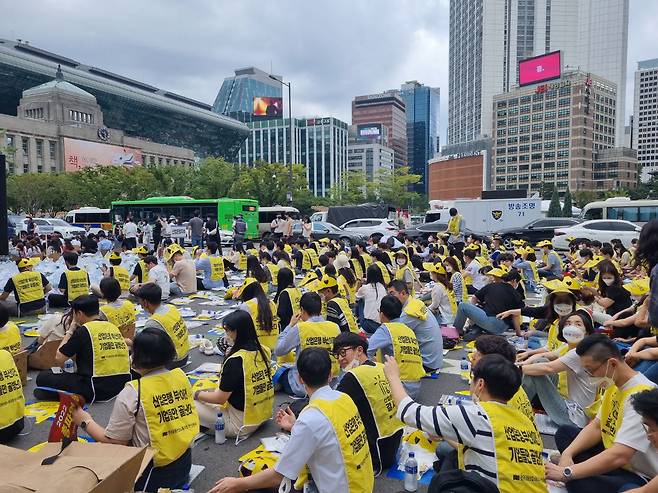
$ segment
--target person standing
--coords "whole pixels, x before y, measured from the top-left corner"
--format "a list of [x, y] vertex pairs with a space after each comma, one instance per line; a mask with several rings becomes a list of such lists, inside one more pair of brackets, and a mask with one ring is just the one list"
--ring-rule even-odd
[[459, 214], [457, 209], [453, 207], [449, 209], [450, 220], [449, 220], [446, 232], [449, 234], [448, 243], [453, 246], [457, 254], [460, 254], [465, 244], [464, 234], [465, 224], [464, 218]]
[[242, 216], [242, 215], [235, 216], [233, 226], [234, 246], [238, 244], [243, 244], [244, 240], [247, 229], [247, 225]]
[[278, 239], [282, 237], [283, 235], [283, 220], [280, 214], [277, 214], [275, 218], [271, 223], [270, 225], [271, 231], [273, 236]]
[[163, 226], [163, 222], [160, 216], [157, 216], [152, 230], [153, 234], [153, 248], [156, 252], [162, 239]]
[[308, 216], [304, 216], [302, 223], [302, 233], [303, 237], [310, 241], [312, 230], [312, 224]]
[[284, 216], [284, 221], [283, 236], [284, 238], [288, 238], [292, 237], [293, 233], [293, 228], [294, 222], [292, 218], [289, 213], [285, 213]]
[[131, 217], [128, 217], [123, 227], [124, 241], [124, 247], [129, 250], [137, 247], [137, 238], [138, 230], [136, 225], [133, 221]]
[[216, 244], [219, 249], [221, 257], [222, 252], [221, 245], [221, 237], [220, 228], [218, 223], [213, 214], [208, 214], [207, 219], [205, 224], [206, 236], [206, 240], [208, 243], [212, 242], [216, 243]]
[[196, 246], [203, 249], [203, 244], [204, 222], [200, 217], [200, 213], [198, 210], [194, 212], [194, 216], [190, 220], [188, 224], [188, 229], [190, 232], [192, 248]]

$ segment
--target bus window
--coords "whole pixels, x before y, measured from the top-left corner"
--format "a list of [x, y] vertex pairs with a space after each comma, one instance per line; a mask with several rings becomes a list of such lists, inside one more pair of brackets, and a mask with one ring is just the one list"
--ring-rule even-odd
[[653, 219], [658, 219], [658, 206], [639, 206], [639, 222], [647, 222]]
[[[587, 220], [603, 219], [603, 209], [601, 208], [591, 208], [586, 211], [584, 219]], [[609, 215], [608, 218], [612, 218]]]

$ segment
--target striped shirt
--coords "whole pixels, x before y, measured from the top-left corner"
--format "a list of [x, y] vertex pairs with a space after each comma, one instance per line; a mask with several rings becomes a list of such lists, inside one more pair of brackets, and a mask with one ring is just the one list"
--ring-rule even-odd
[[498, 480], [498, 466], [496, 460], [493, 431], [490, 420], [483, 408], [475, 404], [439, 406], [424, 406], [416, 403], [409, 396], [399, 403], [397, 414], [399, 419], [409, 426], [414, 427], [433, 435], [456, 442], [464, 446], [464, 470], [472, 471], [497, 484]]

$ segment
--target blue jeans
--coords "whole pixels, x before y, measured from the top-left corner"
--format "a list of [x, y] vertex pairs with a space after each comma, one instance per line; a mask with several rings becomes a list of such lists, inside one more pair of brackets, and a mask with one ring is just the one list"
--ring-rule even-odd
[[502, 334], [508, 327], [507, 323], [503, 320], [499, 320], [494, 316], [490, 316], [481, 308], [470, 303], [459, 303], [454, 325], [460, 333], [462, 332], [467, 319], [471, 320], [476, 325], [485, 331], [497, 335]]
[[539, 269], [538, 272], [538, 276], [541, 278], [545, 278], [548, 280], [559, 279], [560, 277], [554, 274], [552, 270], [546, 269]]
[[191, 237], [191, 241], [192, 247], [197, 246], [201, 248], [203, 248], [203, 236], [192, 235]]
[[572, 426], [577, 424], [570, 420], [567, 406], [565, 400], [560, 394], [556, 386], [556, 380], [547, 375], [539, 376], [523, 376], [523, 387], [530, 401], [536, 396], [538, 396], [543, 408], [547, 413], [551, 420], [559, 426]]
[[658, 360], [640, 360], [633, 369], [645, 375], [651, 381], [658, 384]]

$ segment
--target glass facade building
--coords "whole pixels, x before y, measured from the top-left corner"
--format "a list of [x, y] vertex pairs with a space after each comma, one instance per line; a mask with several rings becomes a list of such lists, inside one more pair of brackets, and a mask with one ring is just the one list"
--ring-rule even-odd
[[341, 182], [347, 169], [348, 125], [340, 120], [330, 117], [323, 118], [293, 119], [293, 133], [294, 151], [291, 159], [290, 152], [290, 121], [286, 119], [267, 120], [248, 123], [251, 132], [238, 153], [238, 163], [253, 166], [259, 161], [287, 164], [292, 163], [300, 163], [305, 166], [309, 189], [317, 196], [326, 196], [333, 185]]
[[121, 129], [127, 136], [136, 137], [168, 145], [192, 149], [198, 157], [219, 156], [231, 161], [235, 160], [238, 150], [249, 132], [246, 125], [226, 116], [211, 112], [211, 106], [95, 67], [84, 65], [74, 60], [38, 49], [24, 43], [0, 39], [0, 113], [15, 116], [23, 91], [52, 80], [59, 64], [66, 80], [95, 96], [103, 112], [104, 124], [112, 128]]
[[[243, 122], [253, 121], [253, 101], [255, 97], [282, 97], [282, 84], [270, 78], [269, 74], [254, 67], [236, 69], [234, 77], [228, 77], [224, 80], [211, 110], [216, 113], [229, 116]], [[281, 76], [272, 76], [279, 79]]]
[[432, 88], [421, 84], [416, 81], [406, 82], [401, 87], [400, 94], [405, 103], [407, 124], [407, 159], [412, 173], [421, 175], [421, 181], [413, 186], [413, 191], [423, 194], [427, 193], [428, 162], [439, 152], [439, 122], [440, 92], [438, 88]]

